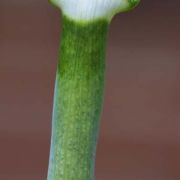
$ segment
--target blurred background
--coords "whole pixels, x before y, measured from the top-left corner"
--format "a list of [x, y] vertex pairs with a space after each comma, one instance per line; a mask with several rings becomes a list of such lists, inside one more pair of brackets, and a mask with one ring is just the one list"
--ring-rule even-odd
[[[102, 119], [101, 133], [97, 151], [96, 180], [180, 180], [180, 32], [180, 0], [174, 0], [142, 0], [140, 6], [133, 11], [116, 16], [112, 22], [109, 34], [109, 40], [107, 57], [106, 86], [105, 101]], [[50, 140], [52, 105], [54, 83], [61, 27], [61, 16], [58, 10], [52, 6], [45, 0], [0, 0], [0, 7], [0, 121], [0, 180], [45, 180], [47, 172]]]

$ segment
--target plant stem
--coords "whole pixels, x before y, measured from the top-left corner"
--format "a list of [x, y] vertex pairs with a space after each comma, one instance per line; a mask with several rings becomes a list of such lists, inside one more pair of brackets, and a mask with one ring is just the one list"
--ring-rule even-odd
[[97, 141], [100, 122], [100, 118], [103, 101], [105, 68], [105, 58], [106, 40], [109, 24], [115, 13], [127, 11], [134, 8], [138, 4], [140, 0], [50, 0], [53, 4], [62, 10], [63, 16], [63, 29], [60, 53], [56, 77], [56, 81], [54, 99], [52, 131], [50, 158], [48, 174], [48, 180], [94, 180], [94, 172], [96, 148]]
[[106, 40], [108, 29], [108, 21], [99, 19], [95, 21], [84, 23], [86, 22], [77, 22], [63, 15], [63, 29], [60, 50], [60, 56], [57, 69], [53, 111], [52, 134], [50, 157], [48, 176], [48, 180], [94, 180], [94, 169], [96, 149], [97, 139], [98, 135], [103, 98], [104, 83], [105, 61]]

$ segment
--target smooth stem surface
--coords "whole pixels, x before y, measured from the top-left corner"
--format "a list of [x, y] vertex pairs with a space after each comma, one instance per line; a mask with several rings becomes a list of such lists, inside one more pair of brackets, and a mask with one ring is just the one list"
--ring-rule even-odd
[[94, 169], [96, 149], [100, 118], [103, 101], [104, 80], [105, 64], [105, 53], [106, 39], [108, 28], [108, 23], [104, 20], [99, 20], [87, 23], [76, 22], [65, 17], [63, 17], [63, 29], [60, 50], [60, 60], [58, 64], [55, 90], [53, 114], [52, 135], [50, 157], [48, 176], [48, 180], [94, 180]]

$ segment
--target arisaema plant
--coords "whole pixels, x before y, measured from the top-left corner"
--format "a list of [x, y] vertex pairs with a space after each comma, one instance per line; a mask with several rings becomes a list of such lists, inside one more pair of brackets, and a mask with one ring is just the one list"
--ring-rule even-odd
[[51, 0], [51, 2], [61, 10], [63, 22], [62, 27], [62, 35], [59, 56], [59, 60], [56, 75], [54, 98], [51, 145], [48, 175], [48, 180], [94, 180], [94, 171], [98, 133], [100, 125], [100, 119], [103, 102], [103, 97], [105, 78], [105, 61], [107, 33], [112, 19], [115, 14], [131, 10], [138, 4], [140, 0]]

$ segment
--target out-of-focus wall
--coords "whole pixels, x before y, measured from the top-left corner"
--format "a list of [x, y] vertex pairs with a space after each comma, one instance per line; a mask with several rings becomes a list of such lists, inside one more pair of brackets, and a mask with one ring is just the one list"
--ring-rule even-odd
[[[180, 180], [180, 174], [180, 80], [180, 13], [179, 9], [180, 4], [179, 0], [169, 1], [143, 0], [140, 6], [131, 12], [116, 16], [112, 23], [109, 35], [109, 41], [107, 57], [106, 89], [100, 139], [97, 153], [96, 180]], [[50, 136], [53, 91], [61, 26], [60, 13], [46, 1], [30, 0], [16, 0], [10, 1], [0, 0], [0, 7], [0, 121], [0, 179], [7, 180], [45, 180], [47, 171]]]

